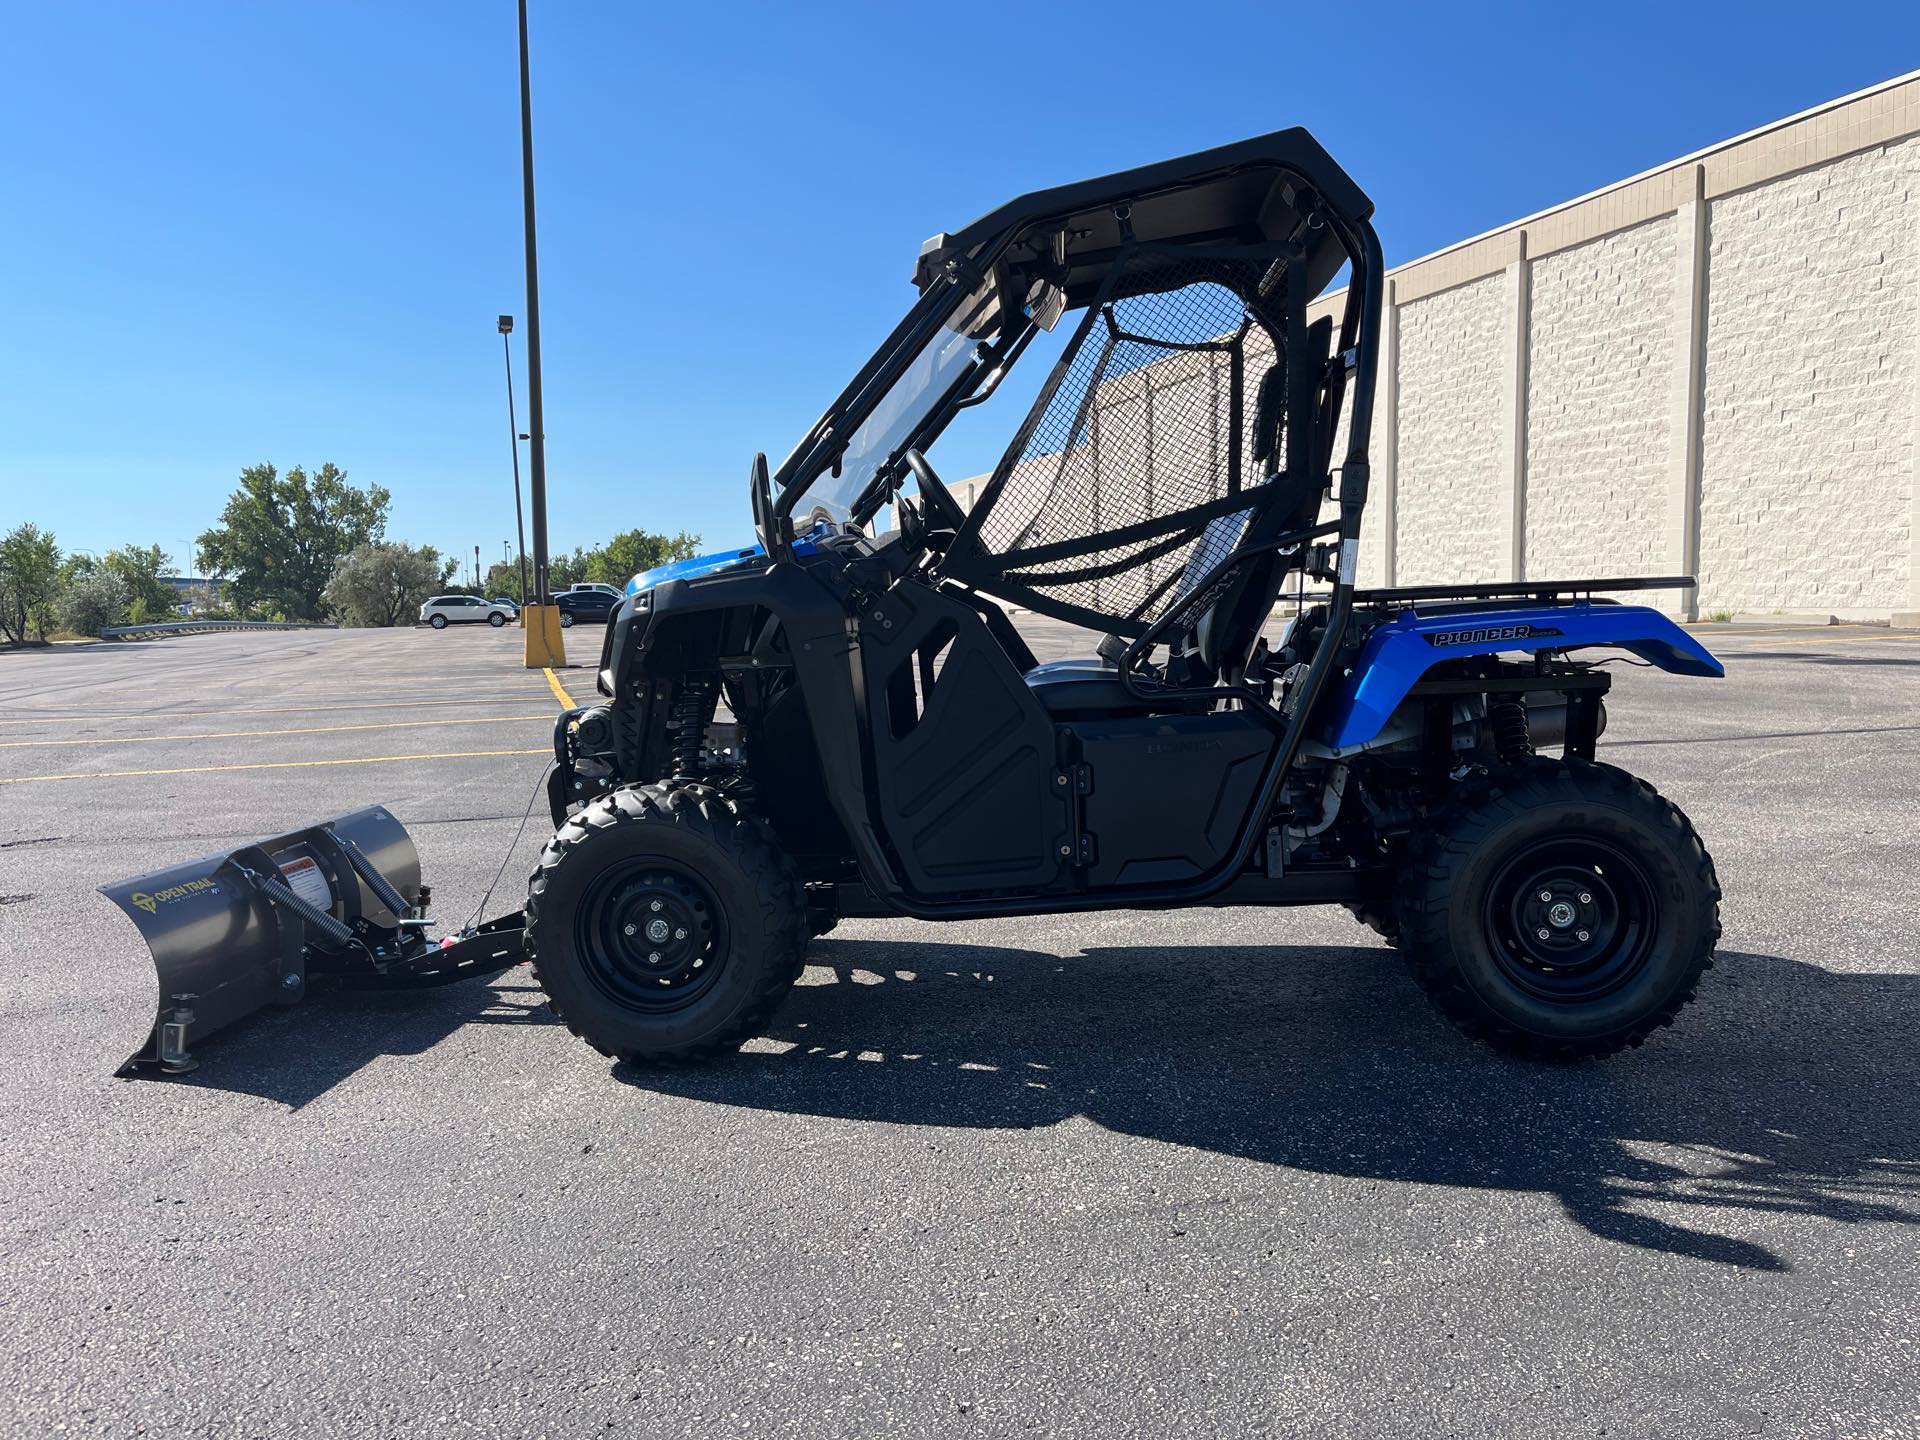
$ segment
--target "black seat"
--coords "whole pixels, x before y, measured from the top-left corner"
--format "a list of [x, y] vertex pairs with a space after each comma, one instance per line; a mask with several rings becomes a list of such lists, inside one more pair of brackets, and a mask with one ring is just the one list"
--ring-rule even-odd
[[[1098, 656], [1057, 661], [1033, 667], [1024, 677], [1045, 710], [1058, 717], [1081, 716], [1091, 713], [1153, 713], [1161, 709], [1183, 710], [1193, 708], [1185, 701], [1156, 705], [1151, 696], [1140, 698], [1125, 689], [1114, 661]], [[1243, 510], [1217, 516], [1203, 529], [1191, 551], [1170, 603], [1178, 606], [1208, 572], [1233, 552], [1246, 530], [1250, 511]], [[1193, 627], [1193, 660], [1207, 665], [1210, 672], [1217, 671], [1218, 662], [1210, 652], [1215, 635], [1215, 605], [1198, 617]], [[1143, 689], [1150, 689], [1150, 683], [1137, 681]]]

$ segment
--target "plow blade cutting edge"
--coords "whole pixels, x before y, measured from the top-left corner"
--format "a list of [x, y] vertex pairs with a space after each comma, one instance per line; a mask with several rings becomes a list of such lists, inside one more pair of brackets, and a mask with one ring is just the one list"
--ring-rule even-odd
[[313, 984], [358, 989], [423, 988], [496, 973], [522, 960], [521, 916], [516, 912], [444, 941], [431, 939], [417, 851], [405, 828], [384, 808], [375, 805], [253, 844], [100, 887], [134, 924], [149, 947], [158, 975], [159, 1004], [151, 1037], [118, 1073], [181, 1073], [197, 1067], [190, 1050], [195, 1043], [267, 1006], [298, 1003]]

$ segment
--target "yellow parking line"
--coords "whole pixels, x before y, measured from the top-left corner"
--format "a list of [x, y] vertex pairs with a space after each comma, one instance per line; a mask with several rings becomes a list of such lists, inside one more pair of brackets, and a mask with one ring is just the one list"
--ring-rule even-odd
[[551, 753], [549, 746], [532, 749], [497, 750], [473, 752], [455, 752], [274, 762], [262, 762], [123, 771], [0, 777], [0, 785], [57, 781], [80, 781], [290, 768], [302, 768], [400, 762], [430, 761], [463, 758], [543, 755]]
[[0, 743], [0, 748], [121, 744], [203, 740], [217, 738], [245, 738], [351, 732], [405, 728], [441, 727], [544, 720], [549, 717], [543, 714], [488, 717], [451, 718], [404, 722], [380, 722], [339, 726], [286, 728], [237, 732], [214, 732], [191, 734], [94, 737], [59, 739], [36, 739]]
[[[256, 715], [286, 713], [308, 714], [320, 711], [327, 713], [399, 708], [404, 709], [499, 703], [503, 697], [498, 695], [477, 695], [468, 699], [454, 700], [401, 700], [360, 704], [328, 704], [321, 698], [308, 705], [276, 707], [237, 705], [220, 709], [196, 711], [159, 711], [135, 713], [101, 711], [88, 714], [53, 714], [0, 717], [0, 724], [74, 723], [105, 719], [161, 720], [177, 718], [199, 718], [218, 715]], [[505, 696], [509, 700], [523, 697]]]
[[560, 681], [552, 667], [546, 667], [544, 672], [550, 688], [561, 706], [568, 709], [578, 708], [577, 703], [571, 696]]

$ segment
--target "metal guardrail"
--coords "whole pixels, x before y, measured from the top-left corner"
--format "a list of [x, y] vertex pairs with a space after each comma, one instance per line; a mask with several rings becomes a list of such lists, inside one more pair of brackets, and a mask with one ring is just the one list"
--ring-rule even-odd
[[217, 631], [319, 629], [338, 629], [338, 624], [331, 622], [267, 622], [236, 620], [178, 620], [135, 625], [104, 627], [100, 633], [102, 639], [136, 636], [186, 634]]

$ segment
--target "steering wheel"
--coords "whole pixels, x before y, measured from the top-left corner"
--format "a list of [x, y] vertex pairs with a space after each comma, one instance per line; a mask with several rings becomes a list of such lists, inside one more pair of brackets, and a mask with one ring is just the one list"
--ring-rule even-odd
[[935, 527], [957, 531], [965, 524], [967, 516], [922, 453], [917, 448], [908, 448], [902, 456], [903, 462], [914, 475], [929, 514], [929, 519]]

